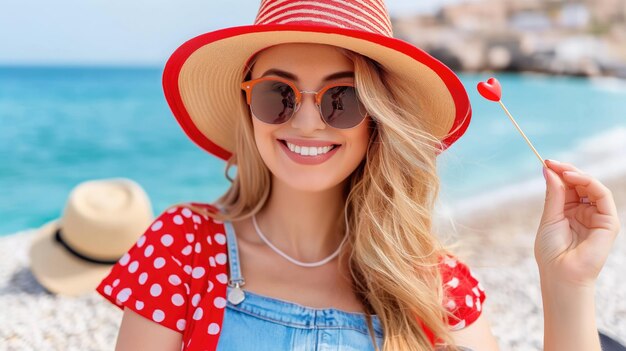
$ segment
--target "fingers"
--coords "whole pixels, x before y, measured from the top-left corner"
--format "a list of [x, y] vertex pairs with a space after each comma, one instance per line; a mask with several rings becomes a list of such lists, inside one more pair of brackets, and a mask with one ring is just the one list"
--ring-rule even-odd
[[591, 201], [595, 202], [598, 212], [617, 217], [617, 210], [610, 190], [599, 181], [589, 175], [571, 171], [563, 171], [563, 177], [564, 181], [573, 185], [582, 187], [589, 199]]
[[[562, 163], [555, 163], [555, 161], [550, 160], [546, 160], [547, 168], [555, 174], [555, 178], [559, 178], [555, 182], [563, 187], [563, 200], [559, 199], [564, 205], [571, 204], [576, 204], [580, 203], [580, 198], [588, 195], [582, 187], [578, 186], [577, 190], [575, 185], [569, 184], [563, 179], [563, 171], [566, 169], [574, 169], [576, 168], [568, 164]], [[560, 191], [555, 188], [553, 188], [556, 192]]]
[[[546, 159], [546, 165], [562, 177], [562, 173], [565, 171], [574, 171], [581, 174], [587, 174], [573, 165], [569, 163], [559, 162], [554, 160]], [[580, 185], [572, 184], [566, 182], [565, 184], [567, 188], [566, 202], [579, 202], [579, 198], [582, 197], [588, 196], [584, 188]]]
[[560, 176], [550, 168], [546, 168], [546, 195], [543, 214], [541, 221], [543, 223], [549, 223], [561, 221], [564, 217], [564, 206], [566, 202], [566, 187]]
[[572, 165], [571, 163], [561, 162], [549, 159], [548, 159], [546, 160], [545, 160], [547, 165], [552, 169], [559, 174], [566, 170], [573, 171], [583, 174], [585, 174], [586, 173]]

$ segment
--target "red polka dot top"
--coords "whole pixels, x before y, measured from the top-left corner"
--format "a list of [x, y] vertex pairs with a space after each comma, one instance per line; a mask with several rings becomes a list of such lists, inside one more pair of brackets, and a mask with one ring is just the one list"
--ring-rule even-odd
[[[121, 309], [128, 308], [152, 321], [182, 334], [181, 350], [216, 350], [226, 303], [227, 282], [227, 250], [225, 228], [223, 223], [180, 206], [174, 206], [160, 214], [137, 241], [112, 268], [108, 275], [101, 281], [96, 290], [101, 295]], [[440, 265], [447, 297], [445, 303], [446, 308], [453, 312], [454, 320], [448, 321], [452, 330], [462, 329], [476, 320], [481, 313], [485, 294], [483, 288], [467, 266], [453, 256], [446, 256]], [[219, 210], [214, 205], [192, 202], [196, 206], [215, 212]], [[433, 344], [434, 336], [429, 330], [424, 330]]]

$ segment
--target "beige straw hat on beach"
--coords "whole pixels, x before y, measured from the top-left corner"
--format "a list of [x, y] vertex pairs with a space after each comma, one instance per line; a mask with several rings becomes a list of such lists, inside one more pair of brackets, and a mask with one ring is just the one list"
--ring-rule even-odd
[[38, 229], [31, 243], [29, 254], [31, 269], [33, 274], [40, 284], [52, 293], [75, 296], [93, 291], [123, 254], [129, 250], [154, 219], [151, 203], [146, 193], [139, 184], [125, 177], [86, 181], [76, 186], [69, 195], [62, 217], [49, 222]]

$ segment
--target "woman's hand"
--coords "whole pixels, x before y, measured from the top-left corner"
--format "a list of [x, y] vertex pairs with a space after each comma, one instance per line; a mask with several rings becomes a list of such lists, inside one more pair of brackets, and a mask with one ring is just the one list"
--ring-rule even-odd
[[[615, 239], [620, 229], [620, 224], [611, 191], [596, 179], [570, 164], [546, 160], [548, 168], [544, 168], [547, 187], [543, 214], [535, 241], [534, 253], [541, 274], [561, 283], [577, 286], [588, 287], [593, 285], [606, 260]], [[579, 202], [581, 197], [587, 197], [593, 204]]]

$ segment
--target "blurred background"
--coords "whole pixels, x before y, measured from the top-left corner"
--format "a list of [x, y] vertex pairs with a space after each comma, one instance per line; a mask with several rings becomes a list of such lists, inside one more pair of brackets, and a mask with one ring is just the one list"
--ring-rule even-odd
[[[443, 229], [449, 226], [473, 250], [469, 255], [489, 288], [507, 284], [491, 269], [504, 262], [515, 272], [533, 270], [531, 245], [542, 208], [544, 185], [540, 163], [498, 104], [482, 99], [476, 91], [476, 84], [493, 76], [500, 80], [505, 104], [542, 157], [569, 162], [608, 182], [623, 213], [626, 184], [626, 0], [527, 0], [423, 1], [387, 0], [395, 37], [414, 43], [451, 67], [459, 76], [468, 91], [473, 109], [472, 121], [465, 135], [440, 157], [441, 190], [439, 203]], [[145, 187], [157, 214], [173, 203], [187, 201], [212, 202], [227, 189], [223, 162], [207, 154], [191, 142], [176, 123], [163, 96], [161, 86], [162, 69], [169, 55], [182, 43], [197, 35], [223, 27], [252, 24], [260, 1], [181, 1], [59, 0], [54, 2], [26, 1], [5, 3], [0, 12], [0, 237], [15, 237], [60, 216], [70, 190], [84, 180], [115, 177], [129, 177]], [[507, 299], [516, 296], [527, 301], [525, 312], [538, 321], [526, 323], [534, 335], [511, 336], [505, 319], [494, 327], [502, 343], [532, 350], [540, 348], [540, 297], [537, 289], [524, 290], [514, 286], [495, 295], [491, 313], [506, 313]], [[601, 321], [612, 334], [626, 342], [626, 306], [623, 301], [605, 305]], [[3, 338], [28, 346], [20, 331], [5, 328], [9, 318], [0, 314], [0, 330], [4, 329]], [[0, 293], [0, 302], [19, 301], [24, 292], [5, 287]], [[606, 280], [601, 286], [626, 300], [624, 284]], [[90, 349], [111, 347], [112, 331], [106, 336], [93, 338]], [[621, 243], [611, 264], [624, 267], [626, 252]], [[53, 333], [38, 336], [43, 344], [48, 340], [73, 340], [67, 335]], [[485, 246], [508, 253], [497, 259], [475, 249]], [[107, 323], [114, 331], [119, 315], [110, 314], [98, 324]], [[9, 256], [19, 244], [7, 241], [0, 245]], [[22, 283], [26, 276], [10, 276], [6, 269], [5, 282]], [[88, 303], [89, 308], [107, 310], [96, 297]], [[77, 300], [67, 302], [72, 310]], [[7, 300], [7, 290], [15, 300]], [[532, 271], [530, 281], [537, 282]]]

